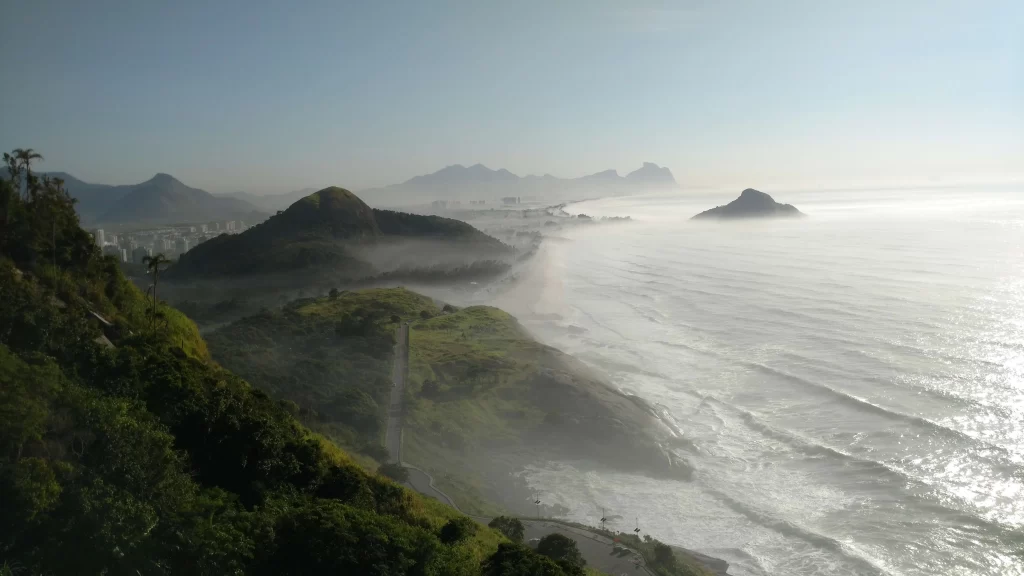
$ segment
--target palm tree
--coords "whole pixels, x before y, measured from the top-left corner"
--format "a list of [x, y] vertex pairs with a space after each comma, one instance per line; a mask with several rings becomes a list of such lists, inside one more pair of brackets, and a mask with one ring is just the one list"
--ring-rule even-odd
[[171, 262], [162, 252], [152, 256], [145, 256], [142, 263], [146, 264], [147, 268], [153, 275], [153, 283], [152, 287], [153, 291], [152, 320], [155, 326], [157, 311], [157, 288], [159, 272], [161, 267]]
[[13, 155], [19, 166], [25, 170], [26, 194], [26, 198], [32, 190], [31, 184], [32, 180], [31, 165], [34, 160], [44, 160], [43, 156], [30, 148], [26, 149], [18, 148], [13, 151]]

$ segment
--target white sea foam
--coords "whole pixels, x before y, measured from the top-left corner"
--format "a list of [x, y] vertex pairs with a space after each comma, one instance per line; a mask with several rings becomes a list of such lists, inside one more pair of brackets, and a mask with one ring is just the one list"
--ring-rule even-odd
[[[568, 506], [574, 519], [593, 522], [603, 507], [662, 539], [727, 558], [734, 574], [1024, 574], [1020, 535], [1024, 524], [1024, 236], [1024, 190], [947, 190], [773, 193], [777, 200], [801, 207], [810, 217], [797, 221], [711, 225], [688, 222], [689, 215], [723, 202], [721, 198], [681, 194], [607, 199], [566, 208], [597, 216], [630, 215], [635, 223], [607, 228], [595, 226], [572, 233], [568, 241], [546, 246], [523, 282], [496, 302], [511, 309], [542, 339], [600, 368], [620, 387], [644, 398], [677, 427], [682, 437], [675, 447], [697, 470], [689, 483], [618, 473], [579, 470], [559, 462], [533, 468], [524, 476], [547, 500]], [[559, 314], [560, 322], [532, 321], [532, 313]]]

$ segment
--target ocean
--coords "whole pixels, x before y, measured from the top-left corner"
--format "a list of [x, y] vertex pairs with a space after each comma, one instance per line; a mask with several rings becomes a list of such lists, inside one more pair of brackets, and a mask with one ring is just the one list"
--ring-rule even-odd
[[567, 507], [567, 518], [597, 525], [603, 512], [615, 519], [608, 526], [630, 532], [637, 524], [644, 534], [726, 559], [734, 575], [949, 574], [973, 575], [1024, 574], [1024, 186], [1009, 188], [767, 192], [809, 215], [800, 220], [709, 223], [689, 221], [689, 216], [737, 196], [694, 192], [613, 198], [572, 204], [566, 210], [596, 216], [631, 216], [632, 222], [584, 225], [545, 241], [518, 284], [493, 302], [515, 314], [538, 338], [598, 368], [619, 388], [650, 401], [683, 432], [671, 447], [695, 469], [692, 482], [656, 479], [637, 474], [586, 469], [565, 461], [533, 466], [523, 476], [543, 501]]

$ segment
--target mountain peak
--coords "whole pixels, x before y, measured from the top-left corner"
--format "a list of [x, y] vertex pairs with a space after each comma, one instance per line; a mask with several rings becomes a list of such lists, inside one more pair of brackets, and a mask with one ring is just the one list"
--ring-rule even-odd
[[373, 216], [372, 209], [349, 190], [334, 185], [311, 194], [294, 203], [281, 215], [271, 219], [272, 226], [296, 234], [317, 228], [328, 228], [335, 237], [372, 237], [380, 234]]
[[648, 162], [643, 162], [642, 167], [626, 175], [626, 179], [635, 182], [646, 184], [652, 184], [678, 186], [670, 170], [666, 167], [661, 167], [656, 164]]
[[179, 182], [178, 180], [169, 174], [165, 173], [157, 173], [149, 180], [152, 182], [164, 183], [165, 182]]
[[790, 217], [800, 217], [805, 215], [792, 205], [778, 203], [770, 195], [754, 189], [749, 188], [742, 191], [739, 197], [728, 204], [711, 209], [694, 216], [695, 219], [718, 218], [726, 219], [731, 218], [741, 218]]

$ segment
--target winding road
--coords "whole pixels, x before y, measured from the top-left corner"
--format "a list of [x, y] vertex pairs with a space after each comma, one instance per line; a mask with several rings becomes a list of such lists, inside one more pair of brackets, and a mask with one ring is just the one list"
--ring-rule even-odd
[[[396, 343], [393, 356], [392, 382], [385, 441], [385, 445], [392, 459], [408, 470], [409, 476], [406, 486], [422, 494], [445, 503], [486, 526], [492, 518], [470, 515], [462, 511], [451, 497], [435, 486], [429, 473], [402, 460], [403, 399], [409, 373], [409, 323], [402, 323], [396, 330]], [[614, 551], [615, 543], [605, 536], [551, 520], [532, 520], [520, 518], [525, 527], [525, 540], [538, 539], [552, 533], [559, 533], [574, 540], [589, 566], [612, 576], [653, 576], [640, 555], [628, 550]], [[702, 562], [715, 574], [726, 575], [727, 564], [720, 560], [691, 552], [693, 556]]]

